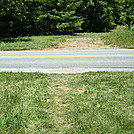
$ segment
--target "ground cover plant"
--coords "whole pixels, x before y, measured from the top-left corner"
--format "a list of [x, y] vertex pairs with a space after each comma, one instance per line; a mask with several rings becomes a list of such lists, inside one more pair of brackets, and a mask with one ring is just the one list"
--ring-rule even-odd
[[115, 30], [114, 30], [105, 36], [104, 35], [102, 39], [105, 40], [105, 44], [109, 45], [116, 46], [119, 48], [121, 48], [134, 49], [134, 30], [129, 30], [125, 27], [120, 27], [120, 26]]
[[47, 48], [55, 47], [59, 45], [60, 42], [64, 42], [66, 37], [67, 36], [63, 37], [65, 36], [31, 36], [29, 37], [25, 36], [26, 37], [9, 38], [1, 38], [0, 41], [0, 50], [3, 51], [8, 51], [13, 50], [11, 51], [20, 50], [39, 50]]
[[[63, 44], [69, 43], [67, 44], [72, 44], [72, 42], [77, 40], [77, 44], [79, 45], [81, 41], [84, 43], [86, 43], [84, 39], [89, 39], [88, 44], [92, 44], [92, 43], [94, 40], [94, 38], [98, 39], [102, 36], [100, 35], [105, 35], [105, 33], [75, 33], [77, 34], [67, 35], [60, 35], [58, 36], [54, 35], [50, 36], [29, 36], [13, 38], [0, 38], [0, 51], [14, 51], [19, 50], [17, 51], [24, 50], [41, 50], [52, 49], [63, 48], [67, 46]], [[77, 39], [77, 38], [81, 38], [83, 39], [79, 41]], [[71, 42], [66, 41], [69, 39], [71, 39]], [[91, 39], [91, 43], [90, 41]], [[69, 45], [68, 47], [70, 47]]]
[[110, 46], [108, 47], [124, 48], [133, 49], [134, 47], [134, 31], [126, 29], [125, 27], [117, 27], [117, 29], [110, 32], [102, 33], [76, 33], [71, 35], [47, 36], [29, 36], [13, 38], [0, 38], [0, 51], [4, 51], [27, 50], [39, 50], [54, 49], [68, 47], [95, 47], [95, 48], [105, 47]]
[[43, 134], [41, 133], [50, 134], [88, 134], [86, 133], [95, 134], [130, 134], [134, 133], [134, 127], [133, 129], [134, 119], [134, 72], [104, 72], [77, 74], [53, 74], [31, 73], [19, 73], [1, 72], [0, 75], [0, 131], [1, 134], [36, 134], [34, 133]]

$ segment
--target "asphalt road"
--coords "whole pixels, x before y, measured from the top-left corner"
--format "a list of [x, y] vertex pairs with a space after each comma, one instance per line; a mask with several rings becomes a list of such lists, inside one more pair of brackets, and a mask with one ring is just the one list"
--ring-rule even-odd
[[113, 49], [109, 50], [105, 49], [104, 50], [100, 49], [102, 50], [72, 50], [74, 51], [68, 50], [63, 50], [43, 51], [30, 51], [4, 52], [0, 52], [0, 71], [25, 72], [33, 72], [54, 73], [79, 73], [93, 71], [134, 71], [134, 49]]

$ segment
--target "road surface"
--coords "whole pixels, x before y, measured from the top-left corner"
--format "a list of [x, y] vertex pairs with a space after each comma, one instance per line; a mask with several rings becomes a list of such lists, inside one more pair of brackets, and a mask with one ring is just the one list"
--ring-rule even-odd
[[0, 52], [0, 72], [4, 71], [21, 72], [33, 72], [54, 73], [79, 73], [93, 71], [134, 71], [134, 49], [116, 49], [106, 50], [108, 49], [100, 50], [90, 50], [86, 49], [88, 50], [72, 50], [74, 51], [68, 50], [63, 50], [43, 51], [19, 51], [15, 52], [11, 51], [7, 52]]

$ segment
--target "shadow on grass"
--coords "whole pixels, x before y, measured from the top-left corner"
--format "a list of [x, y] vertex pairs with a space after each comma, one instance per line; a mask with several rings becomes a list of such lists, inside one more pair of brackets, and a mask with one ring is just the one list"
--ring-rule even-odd
[[3, 43], [1, 42], [5, 43], [9, 43], [22, 42], [28, 42], [32, 40], [29, 38], [0, 38], [0, 43]]

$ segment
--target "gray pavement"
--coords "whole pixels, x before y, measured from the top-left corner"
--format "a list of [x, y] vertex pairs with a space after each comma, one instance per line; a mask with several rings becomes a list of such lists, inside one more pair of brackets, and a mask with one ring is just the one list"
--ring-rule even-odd
[[54, 73], [80, 73], [92, 71], [134, 71], [134, 49], [102, 49], [98, 50], [79, 49], [75, 50], [63, 50], [43, 51], [22, 51], [12, 52], [14, 51], [8, 52], [0, 52], [0, 71], [25, 72], [33, 72]]

